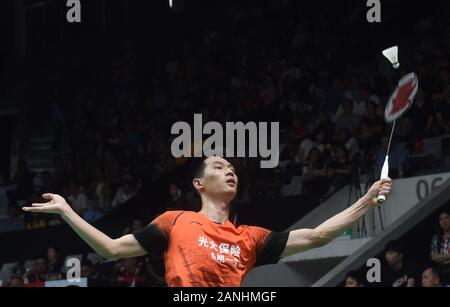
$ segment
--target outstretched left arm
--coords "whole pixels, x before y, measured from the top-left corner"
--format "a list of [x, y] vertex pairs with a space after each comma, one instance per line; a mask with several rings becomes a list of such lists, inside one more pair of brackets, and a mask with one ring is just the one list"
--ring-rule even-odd
[[373, 201], [379, 194], [382, 194], [388, 196], [391, 190], [391, 178], [386, 178], [374, 183], [367, 193], [351, 206], [340, 213], [327, 220], [314, 229], [299, 229], [290, 231], [288, 240], [282, 256], [287, 256], [310, 249], [323, 246], [331, 241], [347, 229], [377, 203]]

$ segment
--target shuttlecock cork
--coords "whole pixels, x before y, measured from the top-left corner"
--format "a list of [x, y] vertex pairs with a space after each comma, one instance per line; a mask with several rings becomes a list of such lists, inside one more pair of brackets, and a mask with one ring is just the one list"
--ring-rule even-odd
[[395, 69], [398, 69], [400, 65], [398, 59], [398, 46], [393, 46], [382, 51], [382, 53], [389, 61]]

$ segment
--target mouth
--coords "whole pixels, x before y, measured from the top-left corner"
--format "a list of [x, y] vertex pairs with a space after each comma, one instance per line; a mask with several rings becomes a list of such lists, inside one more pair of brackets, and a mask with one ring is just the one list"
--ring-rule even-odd
[[235, 180], [230, 178], [231, 179], [229, 179], [225, 182], [229, 185], [234, 186], [236, 185], [236, 181]]

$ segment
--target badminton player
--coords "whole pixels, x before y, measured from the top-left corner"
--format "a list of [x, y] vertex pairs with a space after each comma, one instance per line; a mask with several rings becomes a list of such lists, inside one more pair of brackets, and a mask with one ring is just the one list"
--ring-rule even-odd
[[106, 258], [121, 258], [141, 256], [147, 254], [164, 254], [166, 281], [169, 286], [240, 286], [244, 276], [256, 265], [275, 263], [282, 257], [325, 245], [350, 227], [373, 206], [377, 205], [376, 199], [379, 194], [387, 196], [391, 193], [391, 178], [386, 178], [374, 183], [365, 195], [345, 210], [327, 220], [313, 229], [300, 229], [282, 232], [274, 232], [261, 227], [249, 226], [235, 227], [229, 220], [230, 205], [236, 194], [238, 183], [238, 178], [232, 165], [222, 157], [210, 157], [203, 160], [194, 176], [193, 185], [200, 195], [202, 206], [200, 212], [184, 211], [167, 211], [155, 219], [145, 228], [116, 239], [112, 239], [86, 222], [72, 210], [63, 197], [55, 194], [44, 194], [43, 197], [49, 202], [22, 208], [28, 212], [51, 213], [59, 214], [73, 229], [76, 233], [100, 255]]

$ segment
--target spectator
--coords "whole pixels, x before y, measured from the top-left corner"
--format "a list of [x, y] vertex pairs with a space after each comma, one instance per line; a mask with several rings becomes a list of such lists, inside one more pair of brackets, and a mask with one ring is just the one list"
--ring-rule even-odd
[[134, 186], [133, 180], [130, 175], [126, 175], [123, 179], [122, 181], [122, 185], [117, 191], [114, 199], [112, 203], [113, 208], [117, 207], [124, 203], [135, 196], [137, 192], [140, 187], [140, 183], [136, 186]]
[[69, 186], [69, 194], [67, 198], [71, 206], [76, 213], [82, 216], [88, 205], [88, 200], [86, 194], [82, 191], [80, 189], [79, 185], [75, 182], [71, 182]]
[[431, 258], [433, 262], [435, 262], [439, 269], [444, 283], [449, 284], [450, 282], [450, 213], [447, 211], [443, 211], [439, 216], [439, 229], [438, 234], [434, 235], [432, 239], [431, 246]]
[[10, 278], [9, 285], [7, 286], [12, 287], [24, 287], [24, 283], [23, 278], [17, 276], [13, 276]]
[[96, 266], [89, 260], [83, 260], [81, 264], [81, 278], [87, 278], [87, 283], [88, 287], [105, 287], [110, 285], [112, 283], [105, 278], [101, 276], [96, 268]]
[[345, 280], [345, 287], [364, 287], [364, 285], [361, 275], [358, 271], [352, 271], [348, 273], [347, 274]]
[[63, 263], [63, 262], [60, 258], [56, 248], [54, 247], [49, 247], [47, 251], [47, 261], [48, 273], [60, 273], [62, 269]]
[[347, 130], [345, 129], [341, 129], [336, 132], [335, 144], [340, 145], [344, 145], [348, 153], [348, 159], [351, 160], [360, 152], [360, 148], [358, 139], [357, 138], [357, 133], [352, 134]]
[[91, 199], [89, 202], [89, 204], [87, 210], [84, 212], [83, 217], [87, 222], [91, 223], [95, 222], [103, 217], [103, 213], [99, 207], [97, 202], [96, 201]]
[[335, 157], [328, 166], [328, 177], [330, 181], [329, 187], [329, 194], [335, 193], [339, 189], [343, 187], [349, 183], [349, 177], [351, 169], [351, 166], [346, 148], [343, 146], [337, 146], [334, 151]]
[[342, 104], [342, 113], [336, 120], [336, 129], [340, 129], [344, 128], [353, 133], [360, 124], [360, 117], [353, 113], [353, 103], [350, 99], [345, 99]]
[[431, 103], [426, 102], [427, 97], [423, 89], [419, 88], [416, 95], [415, 100], [410, 109], [405, 115], [409, 120], [411, 124], [412, 128], [412, 135], [421, 137], [428, 136], [431, 134], [434, 121], [435, 120], [433, 115], [434, 113], [433, 107]]
[[302, 160], [309, 156], [310, 150], [315, 147], [319, 150], [321, 154], [324, 154], [325, 150], [325, 137], [326, 137], [324, 129], [320, 128], [315, 132], [311, 138], [308, 137], [303, 140], [300, 145], [299, 150], [299, 159]]
[[293, 119], [292, 127], [290, 133], [290, 142], [289, 146], [291, 146], [291, 148], [297, 147], [301, 138], [303, 138], [306, 131], [305, 127], [303, 123], [298, 116]]
[[169, 185], [169, 200], [167, 206], [167, 210], [185, 210], [186, 208], [186, 203], [180, 189], [174, 184]]
[[59, 272], [52, 272], [54, 273], [49, 273], [47, 276], [46, 282], [47, 281], [53, 281], [62, 280], [63, 278], [61, 273]]
[[430, 267], [425, 268], [425, 269], [422, 274], [421, 281], [422, 288], [423, 287], [442, 287], [440, 279], [439, 273], [435, 267], [430, 266]]
[[373, 147], [379, 144], [382, 135], [383, 135], [385, 124], [383, 118], [376, 113], [376, 104], [372, 100], [367, 102], [366, 112], [361, 121], [361, 132], [360, 139], [366, 152], [370, 152]]
[[47, 226], [45, 219], [39, 214], [35, 213], [32, 213], [31, 215], [31, 219], [26, 225], [26, 229], [30, 230], [34, 229], [43, 228]]
[[125, 228], [122, 233], [124, 235], [132, 233], [132, 232], [142, 228], [144, 227], [144, 224], [142, 220], [138, 219], [134, 220], [133, 220], [130, 226]]
[[415, 287], [415, 273], [412, 265], [406, 264], [404, 260], [404, 255], [402, 247], [398, 241], [390, 241], [385, 248], [385, 259], [388, 266], [382, 274], [382, 284], [387, 287]]
[[[391, 143], [391, 147], [389, 151], [389, 176], [392, 178], [401, 178], [409, 175], [410, 171], [409, 160], [407, 154], [406, 145], [397, 143], [394, 138]], [[383, 137], [381, 146], [376, 153], [376, 164], [379, 171], [381, 171], [387, 153], [387, 149], [389, 141], [388, 137]]]
[[115, 285], [123, 287], [135, 287], [144, 286], [146, 281], [146, 277], [141, 263], [138, 262], [138, 258], [126, 258], [121, 261], [119, 270], [115, 278]]
[[48, 270], [47, 269], [47, 263], [45, 259], [43, 258], [37, 258], [34, 265], [34, 269], [30, 271], [27, 271], [24, 275], [25, 284], [29, 287], [43, 287], [45, 282], [47, 279]]
[[323, 159], [319, 149], [317, 147], [313, 147], [310, 151], [306, 164], [302, 173], [306, 176], [302, 182], [303, 188], [303, 193], [313, 196], [317, 199], [319, 199], [326, 193], [327, 189], [327, 179]]

